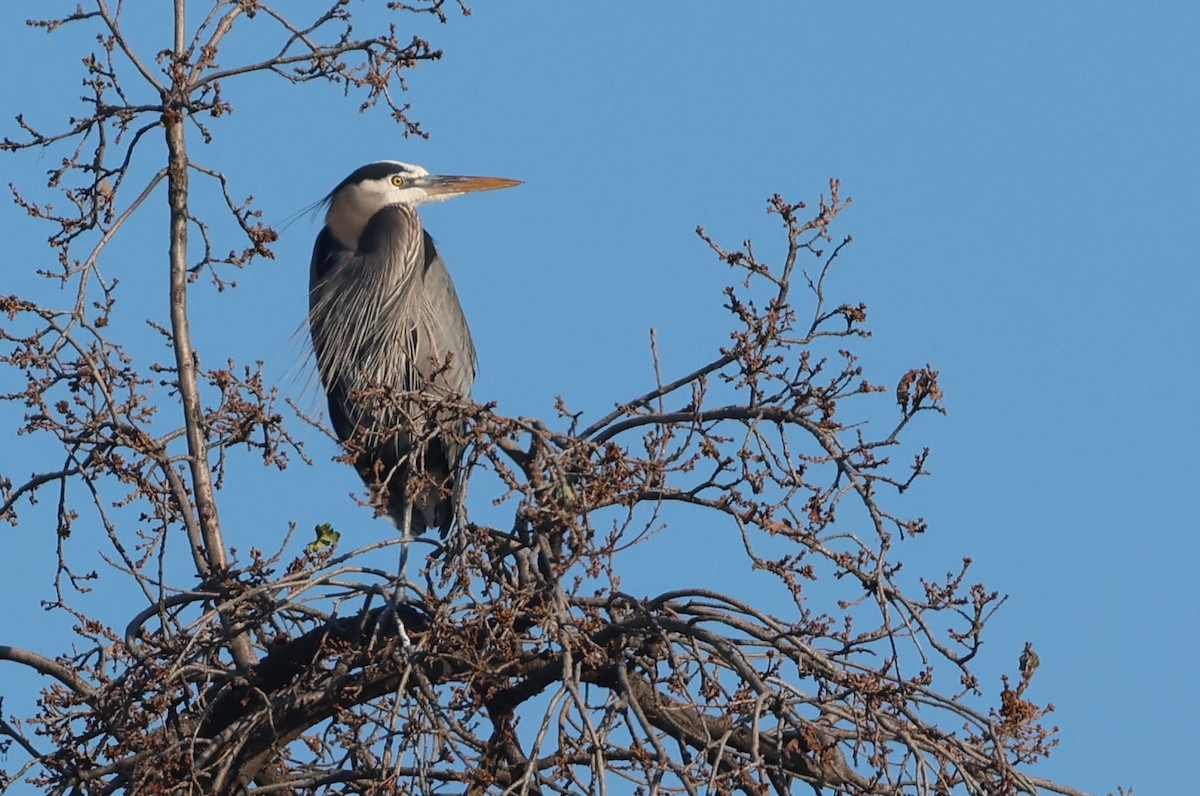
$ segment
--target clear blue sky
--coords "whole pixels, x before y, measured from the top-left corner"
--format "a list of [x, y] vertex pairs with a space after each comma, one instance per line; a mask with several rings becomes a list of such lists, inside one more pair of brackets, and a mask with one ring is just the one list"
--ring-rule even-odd
[[[421, 163], [435, 172], [509, 176], [527, 185], [429, 208], [425, 220], [443, 246], [474, 329], [482, 367], [475, 394], [512, 414], [550, 414], [555, 393], [591, 413], [633, 396], [649, 383], [648, 329], [655, 326], [668, 372], [702, 362], [724, 335], [717, 291], [729, 278], [691, 231], [699, 223], [730, 246], [752, 236], [765, 254], [780, 249], [776, 223], [762, 212], [769, 194], [812, 200], [837, 176], [854, 202], [836, 230], [855, 236], [834, 281], [839, 300], [866, 301], [875, 338], [859, 347], [873, 380], [891, 385], [909, 367], [930, 363], [941, 372], [950, 414], [915, 426], [909, 440], [931, 444], [933, 474], [900, 505], [932, 526], [903, 552], [933, 578], [971, 554], [977, 577], [1012, 597], [994, 622], [981, 672], [990, 690], [1030, 639], [1043, 660], [1030, 696], [1055, 703], [1063, 744], [1037, 773], [1098, 793], [1130, 784], [1141, 794], [1183, 793], [1200, 735], [1194, 578], [1200, 544], [1195, 512], [1200, 272], [1196, 246], [1200, 201], [1200, 6], [1194, 3], [1020, 2], [1003, 3], [825, 4], [695, 2], [622, 4], [477, 3], [472, 17], [416, 27], [447, 55], [408, 74], [413, 112], [433, 137], [404, 140], [382, 113], [356, 114], [356, 103], [316, 85], [295, 91], [269, 79], [226, 87], [236, 114], [214, 124], [217, 143], [194, 149], [197, 159], [230, 173], [236, 195], [253, 194], [269, 222], [282, 222], [317, 199], [354, 167], [382, 157]], [[292, 334], [302, 320], [309, 249], [318, 224], [303, 213], [284, 229], [275, 261], [243, 272], [233, 293], [196, 292], [197, 331], [210, 361], [266, 359], [270, 376], [296, 394], [289, 370], [299, 359]], [[358, 485], [311, 433], [317, 466], [268, 477], [249, 466], [224, 505], [228, 531], [266, 545], [289, 518], [306, 527], [317, 514], [350, 525], [366, 523], [355, 507], [329, 505]], [[17, 110], [48, 130], [68, 112], [56, 91], [77, 95], [81, 34], [46, 35], [19, 25], [32, 3], [6, 3], [0, 14], [0, 56], [6, 76], [0, 134], [12, 135]], [[38, 600], [47, 598], [54, 534], [30, 519], [0, 533], [10, 565], [0, 581], [0, 641], [49, 649]], [[7, 205], [0, 217], [8, 247], [0, 293], [27, 292], [47, 233]], [[131, 262], [111, 266], [150, 307], [165, 293], [161, 231], [152, 218], [141, 241], [126, 241]], [[52, 159], [5, 155], [2, 176], [35, 192]], [[6, 442], [0, 443], [0, 471], [18, 475], [32, 468]], [[9, 691], [12, 666], [0, 673], [7, 714], [24, 701]]]

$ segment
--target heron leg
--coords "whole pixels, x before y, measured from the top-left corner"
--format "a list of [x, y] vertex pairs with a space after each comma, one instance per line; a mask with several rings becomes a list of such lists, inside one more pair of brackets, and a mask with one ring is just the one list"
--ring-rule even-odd
[[411, 504], [405, 507], [402, 525], [399, 529], [401, 533], [399, 558], [395, 583], [391, 603], [397, 625], [397, 631], [401, 641], [402, 648], [407, 650], [412, 646], [405, 630], [404, 625], [397, 609], [403, 598], [403, 591], [404, 585], [407, 581], [407, 568], [410, 542], [414, 539], [411, 535]]

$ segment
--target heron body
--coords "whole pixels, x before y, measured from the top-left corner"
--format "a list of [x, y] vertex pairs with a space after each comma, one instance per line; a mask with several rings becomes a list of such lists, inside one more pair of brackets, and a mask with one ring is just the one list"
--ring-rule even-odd
[[380, 506], [404, 532], [419, 533], [432, 526], [445, 533], [453, 520], [455, 476], [462, 450], [462, 422], [430, 408], [431, 400], [469, 395], [475, 374], [476, 354], [466, 319], [446, 265], [415, 210], [422, 203], [447, 199], [467, 192], [508, 187], [519, 182], [500, 178], [433, 176], [419, 166], [385, 160], [356, 169], [326, 197], [326, 225], [316, 239], [310, 270], [309, 327], [319, 375], [328, 397], [330, 420], [335, 432], [353, 454], [355, 466]]

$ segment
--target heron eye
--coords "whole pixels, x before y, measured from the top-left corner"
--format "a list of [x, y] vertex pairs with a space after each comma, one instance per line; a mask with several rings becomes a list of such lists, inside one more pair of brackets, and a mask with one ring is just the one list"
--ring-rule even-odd
[[390, 180], [393, 185], [397, 187], [403, 187], [405, 183], [404, 177], [397, 175], [393, 175]]

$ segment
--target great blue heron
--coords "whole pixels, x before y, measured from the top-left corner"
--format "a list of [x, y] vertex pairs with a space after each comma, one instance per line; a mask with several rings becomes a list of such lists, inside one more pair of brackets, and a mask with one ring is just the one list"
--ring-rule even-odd
[[[462, 446], [442, 416], [432, 415], [417, 394], [436, 399], [453, 394], [468, 395], [475, 375], [476, 355], [469, 328], [447, 268], [430, 235], [423, 228], [415, 208], [423, 203], [445, 200], [468, 192], [511, 187], [520, 181], [490, 177], [432, 176], [422, 167], [394, 161], [380, 161], [357, 168], [325, 197], [325, 226], [316, 239], [310, 270], [309, 327], [320, 378], [328, 395], [330, 420], [337, 435], [355, 455], [355, 466], [378, 502], [403, 532], [417, 534], [432, 526], [445, 534], [453, 518], [453, 486]], [[409, 483], [421, 485], [409, 496]]]

